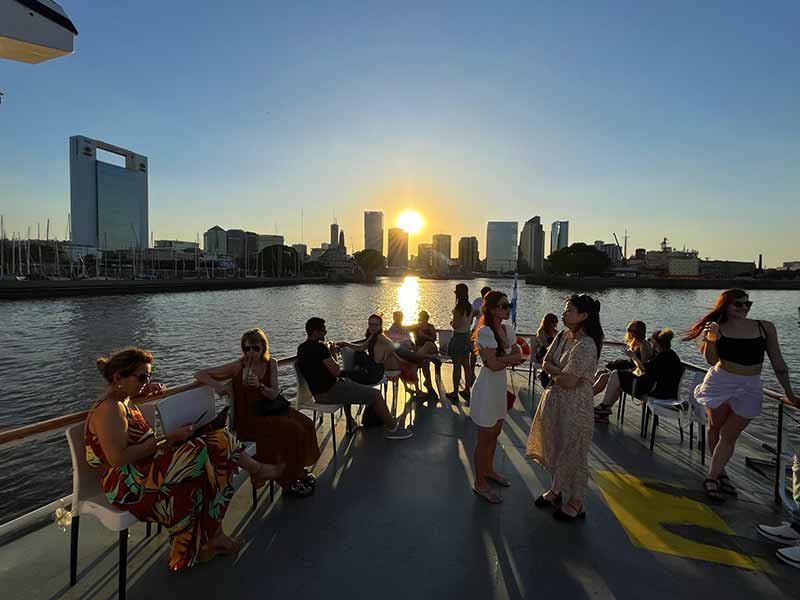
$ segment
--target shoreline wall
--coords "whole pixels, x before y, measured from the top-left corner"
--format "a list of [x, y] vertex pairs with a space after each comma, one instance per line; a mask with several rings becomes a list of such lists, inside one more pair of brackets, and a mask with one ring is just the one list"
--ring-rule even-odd
[[727, 279], [682, 279], [660, 278], [584, 277], [554, 277], [537, 276], [525, 278], [526, 284], [539, 285], [548, 287], [581, 290], [591, 290], [619, 288], [686, 289], [720, 289], [741, 288], [747, 290], [800, 290], [800, 280]]

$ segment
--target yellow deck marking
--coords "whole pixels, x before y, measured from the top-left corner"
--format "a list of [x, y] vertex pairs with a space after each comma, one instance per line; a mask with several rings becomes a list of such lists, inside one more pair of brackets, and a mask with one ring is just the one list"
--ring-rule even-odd
[[689, 525], [703, 527], [731, 535], [736, 534], [719, 515], [706, 505], [686, 497], [669, 494], [646, 486], [644, 481], [632, 475], [607, 471], [596, 471], [593, 478], [600, 487], [604, 497], [634, 545], [648, 550], [692, 559], [708, 561], [755, 571], [774, 572], [767, 561], [735, 551], [693, 541], [665, 529], [664, 524]]

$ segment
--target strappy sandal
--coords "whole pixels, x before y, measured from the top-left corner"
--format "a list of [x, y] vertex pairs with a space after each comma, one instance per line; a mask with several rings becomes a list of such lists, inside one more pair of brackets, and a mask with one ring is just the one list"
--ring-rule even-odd
[[[569, 522], [573, 521], [577, 519], [586, 519], [586, 513], [582, 503], [578, 509], [576, 509], [576, 515], [571, 515], [563, 511], [564, 506], [558, 507], [553, 514], [553, 518], [558, 521]], [[575, 507], [570, 504], [567, 505], [571, 506], [574, 508]]]
[[729, 495], [733, 497], [738, 497], [738, 492], [731, 482], [730, 478], [725, 474], [721, 474], [718, 479], [718, 483], [719, 491], [725, 494]]
[[498, 485], [506, 488], [511, 487], [511, 483], [508, 479], [501, 475], [496, 473], [494, 474], [487, 474], [486, 479], [494, 482]]
[[477, 495], [482, 498], [486, 501], [492, 504], [501, 504], [502, 500], [493, 490], [483, 491], [478, 488], [473, 486], [472, 491]]
[[307, 483], [302, 480], [298, 480], [293, 482], [290, 487], [284, 489], [284, 494], [296, 498], [306, 498], [310, 496], [314, 493], [315, 487], [311, 484]]
[[713, 502], [719, 504], [724, 503], [725, 499], [720, 493], [719, 481], [715, 479], [706, 478], [703, 483], [704, 494]]
[[562, 498], [560, 492], [554, 500], [550, 500], [545, 497], [545, 493], [541, 495], [533, 502], [536, 507], [541, 509], [556, 508], [561, 505]]

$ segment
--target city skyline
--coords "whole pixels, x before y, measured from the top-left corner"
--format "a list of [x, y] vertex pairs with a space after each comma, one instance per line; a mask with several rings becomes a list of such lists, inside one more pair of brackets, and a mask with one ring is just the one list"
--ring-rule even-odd
[[[794, 167], [800, 157], [800, 77], [792, 61], [798, 50], [796, 8], [789, 2], [775, 2], [769, 11], [720, 3], [613, 7], [514, 6], [500, 15], [488, 7], [408, 6], [402, 11], [342, 4], [337, 10], [244, 3], [235, 17], [213, 2], [197, 2], [189, 15], [177, 7], [147, 4], [132, 12], [121, 6], [74, 3], [69, 14], [81, 26], [75, 54], [36, 66], [3, 62], [0, 206], [8, 231], [26, 232], [47, 221], [63, 240], [69, 206], [69, 163], [64, 140], [79, 133], [138, 151], [149, 158], [150, 228], [159, 239], [192, 239], [213, 225], [282, 234], [288, 242], [315, 246], [327, 239], [332, 207], [355, 250], [363, 247], [363, 210], [382, 210], [385, 229], [394, 226], [399, 212], [414, 208], [427, 217], [425, 227], [408, 239], [411, 248], [441, 232], [457, 239], [475, 235], [485, 256], [485, 224], [491, 220], [525, 222], [533, 216], [570, 220], [570, 241], [611, 240], [629, 230], [629, 248], [654, 248], [665, 235], [675, 247], [696, 247], [704, 257], [753, 261], [762, 253], [768, 266], [798, 259], [795, 224], [800, 221], [800, 175]], [[201, 43], [210, 26], [229, 42], [224, 49]], [[475, 31], [481, 31], [482, 48], [473, 46]], [[142, 30], [149, 30], [149, 44], [140, 44]]]

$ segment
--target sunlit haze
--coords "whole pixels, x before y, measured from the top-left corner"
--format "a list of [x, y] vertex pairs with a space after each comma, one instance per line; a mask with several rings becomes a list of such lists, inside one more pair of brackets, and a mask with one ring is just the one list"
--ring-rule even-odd
[[[328, 240], [334, 217], [345, 233], [349, 251], [364, 248], [364, 210], [384, 211], [384, 233], [397, 222], [411, 233], [409, 253], [438, 233], [452, 234], [455, 254], [460, 236], [477, 236], [481, 258], [485, 257], [487, 220], [523, 222], [539, 214], [548, 233], [551, 221], [569, 220], [570, 242], [621, 239], [627, 229], [629, 254], [636, 247], [655, 249], [665, 236], [673, 247], [698, 248], [701, 257], [754, 261], [762, 252], [767, 266], [800, 259], [797, 227], [800, 222], [800, 35], [800, 5], [792, 0], [761, 3], [701, 2], [517, 2], [494, 4], [403, 2], [273, 3], [247, 0], [230, 5], [209, 0], [185, 3], [63, 1], [80, 34], [75, 41], [75, 54], [37, 65], [0, 61], [0, 208], [8, 232], [33, 232], [51, 218], [51, 231], [64, 238], [70, 197], [68, 137], [81, 134], [127, 148], [149, 158], [150, 228], [155, 238], [193, 240], [213, 225], [284, 235], [287, 244], [303, 242], [314, 248]], [[412, 210], [424, 215], [424, 227], [400, 214]]]
[[396, 225], [412, 235], [419, 233], [424, 224], [424, 220], [420, 213], [413, 211], [405, 211], [398, 216]]

